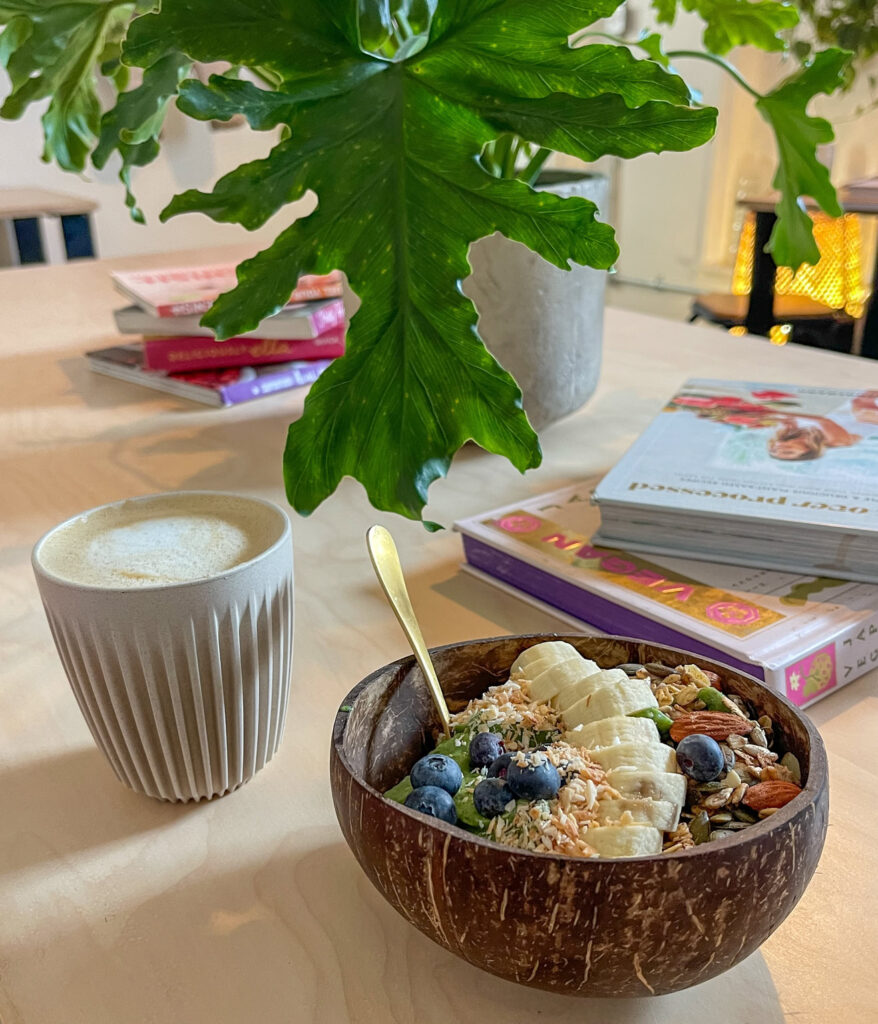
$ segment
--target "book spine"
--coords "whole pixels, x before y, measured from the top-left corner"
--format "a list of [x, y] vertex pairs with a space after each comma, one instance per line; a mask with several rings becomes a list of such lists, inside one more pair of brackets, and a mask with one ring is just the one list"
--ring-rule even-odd
[[247, 380], [243, 380], [221, 387], [219, 393], [224, 405], [238, 404], [268, 395], [312, 384], [330, 364], [332, 360], [325, 359], [311, 362], [296, 363], [286, 366], [284, 370]]
[[343, 292], [343, 286], [340, 279], [335, 279], [324, 281], [318, 280], [297, 285], [290, 298], [290, 303], [342, 297]]
[[[343, 293], [343, 285], [340, 275], [334, 274], [323, 277], [302, 277], [287, 302], [287, 306], [307, 301], [313, 301], [341, 297]], [[207, 311], [213, 304], [216, 299], [216, 294], [204, 298], [184, 302], [156, 305], [155, 312], [160, 318], [199, 314]]]
[[217, 342], [205, 337], [149, 338], [143, 342], [143, 368], [154, 371], [173, 372], [252, 365], [270, 364], [300, 360], [335, 358], [344, 354], [344, 326], [325, 331], [313, 339], [287, 340], [243, 338], [233, 338], [223, 342]]
[[878, 611], [848, 627], [830, 639], [816, 642], [806, 654], [797, 653], [787, 662], [771, 670], [775, 689], [800, 708], [805, 708], [868, 672], [878, 667]]

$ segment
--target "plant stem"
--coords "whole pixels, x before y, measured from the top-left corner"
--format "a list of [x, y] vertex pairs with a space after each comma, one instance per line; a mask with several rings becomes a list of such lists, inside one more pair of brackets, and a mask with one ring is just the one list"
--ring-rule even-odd
[[724, 69], [736, 82], [756, 99], [763, 99], [762, 95], [747, 83], [735, 67], [723, 58], [705, 51], [679, 50], [665, 53], [668, 59], [683, 58], [690, 58], [708, 61]]
[[506, 155], [502, 172], [502, 177], [507, 178], [514, 178], [517, 159], [522, 145], [522, 140], [517, 136], [510, 136], [510, 144]]
[[546, 161], [551, 154], [551, 150], [545, 147], [539, 147], [531, 157], [529, 161], [519, 176], [523, 180], [529, 185], [533, 185], [538, 177]]

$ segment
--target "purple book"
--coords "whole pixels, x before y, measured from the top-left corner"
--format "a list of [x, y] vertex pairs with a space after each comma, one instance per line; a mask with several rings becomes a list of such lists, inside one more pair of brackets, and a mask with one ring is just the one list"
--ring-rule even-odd
[[600, 517], [592, 502], [593, 482], [587, 481], [455, 523], [463, 535], [466, 560], [472, 569], [541, 608], [554, 609], [603, 631], [682, 648], [756, 675], [801, 707], [808, 705], [878, 665], [878, 587], [856, 582], [666, 556], [650, 556], [610, 547], [595, 539]]
[[140, 345], [131, 344], [86, 352], [89, 367], [96, 372], [188, 399], [215, 406], [224, 407], [308, 385], [314, 382], [331, 363], [331, 359], [298, 361], [283, 363], [186, 372], [172, 374], [146, 369], [143, 364], [143, 350]]

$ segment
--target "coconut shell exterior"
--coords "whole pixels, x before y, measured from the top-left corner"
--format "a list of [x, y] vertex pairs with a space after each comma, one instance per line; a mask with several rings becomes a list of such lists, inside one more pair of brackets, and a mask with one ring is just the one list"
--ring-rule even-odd
[[481, 640], [437, 648], [431, 653], [452, 710], [508, 677], [509, 668], [521, 650], [548, 639], [565, 639], [604, 669], [627, 663], [695, 664], [720, 674], [726, 692], [739, 694], [772, 719], [786, 749], [795, 754], [802, 768], [804, 791], [778, 813], [730, 838], [674, 854], [628, 859], [575, 859], [506, 848], [386, 800], [380, 794], [407, 774], [412, 764], [432, 747], [437, 722], [423, 677], [411, 657], [373, 672], [346, 697], [335, 721], [331, 757], [331, 782], [336, 814], [349, 847], [374, 885], [405, 919], [444, 948], [496, 976], [538, 988], [578, 996], [625, 997], [670, 993], [707, 980], [732, 967], [760, 946], [796, 906], [816, 867], [825, 839], [828, 808], [827, 764], [823, 744], [813, 726], [793, 705], [749, 676], [689, 653], [622, 638], [542, 635]]

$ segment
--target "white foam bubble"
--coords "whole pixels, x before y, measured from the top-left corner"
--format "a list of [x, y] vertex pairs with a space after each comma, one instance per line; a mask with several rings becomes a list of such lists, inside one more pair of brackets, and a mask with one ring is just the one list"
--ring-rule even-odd
[[86, 514], [53, 532], [40, 547], [37, 558], [48, 571], [69, 581], [112, 588], [128, 588], [175, 584], [219, 575], [257, 556], [279, 538], [283, 527], [270, 507], [230, 496], [186, 493], [163, 495], [143, 501], [128, 501]]

